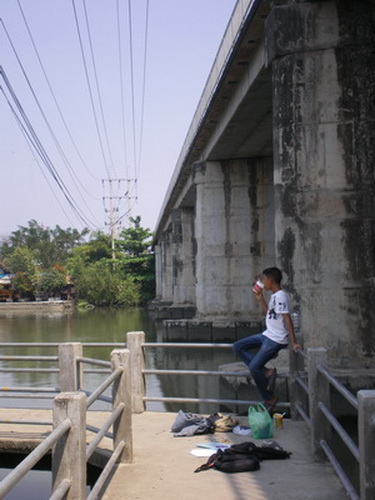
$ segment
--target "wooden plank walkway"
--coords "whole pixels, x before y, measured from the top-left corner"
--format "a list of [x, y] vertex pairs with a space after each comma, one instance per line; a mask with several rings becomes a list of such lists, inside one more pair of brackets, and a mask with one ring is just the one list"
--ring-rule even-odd
[[274, 439], [286, 450], [292, 452], [291, 458], [287, 460], [263, 461], [259, 471], [234, 474], [227, 474], [213, 470], [206, 471], [194, 474], [194, 470], [207, 460], [190, 455], [190, 451], [199, 443], [212, 440], [233, 443], [248, 441], [250, 437], [238, 436], [232, 433], [219, 433], [208, 435], [176, 438], [169, 430], [177, 414], [147, 412], [133, 416], [134, 450], [134, 463], [119, 465], [104, 495], [102, 500], [147, 500], [196, 500], [201, 498], [207, 500], [342, 500], [347, 497], [346, 493], [330, 465], [314, 463], [311, 456], [308, 430], [305, 423], [285, 420], [283, 429], [275, 431]]

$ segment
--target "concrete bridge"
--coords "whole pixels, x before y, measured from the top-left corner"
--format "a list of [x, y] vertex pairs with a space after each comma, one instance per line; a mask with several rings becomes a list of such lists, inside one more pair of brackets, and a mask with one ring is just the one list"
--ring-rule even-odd
[[253, 278], [265, 267], [277, 264], [284, 272], [284, 286], [291, 294], [295, 308], [300, 314], [305, 347], [327, 347], [330, 363], [338, 368], [374, 368], [375, 280], [374, 165], [375, 7], [373, 1], [297, 1], [239, 0], [230, 20], [185, 141], [166, 195], [156, 228], [157, 294], [155, 305], [182, 311], [195, 310], [194, 322], [232, 323], [259, 319], [259, 310], [249, 291]]

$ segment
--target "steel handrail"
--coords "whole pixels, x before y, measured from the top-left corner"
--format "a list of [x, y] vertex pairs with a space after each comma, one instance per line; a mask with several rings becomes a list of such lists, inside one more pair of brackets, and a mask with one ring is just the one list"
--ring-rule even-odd
[[111, 366], [110, 362], [102, 360], [92, 358], [84, 357], [77, 357], [77, 363], [81, 363], [97, 365], [102, 366], [109, 367]]
[[[259, 400], [236, 400], [226, 399], [204, 398], [194, 398], [172, 397], [157, 397], [145, 396], [142, 401], [149, 402], [154, 402], [185, 403], [196, 403], [219, 404], [250, 405], [255, 405], [259, 403]], [[280, 407], [289, 408], [290, 406], [290, 402], [279, 402], [276, 404]]]
[[319, 365], [318, 367], [317, 367], [320, 373], [325, 376], [327, 380], [331, 383], [331, 385], [335, 387], [342, 396], [357, 410], [358, 410], [358, 402], [356, 397], [347, 389], [331, 374], [329, 372], [324, 366]]
[[341, 466], [337, 460], [333, 452], [325, 440], [321, 440], [320, 445], [327, 457], [344, 487], [348, 494], [351, 500], [359, 500], [359, 497], [354, 487]]
[[141, 347], [149, 348], [153, 347], [158, 348], [198, 348], [218, 348], [233, 349], [233, 344], [231, 343], [192, 343], [164, 342], [145, 342], [141, 344]]
[[88, 460], [96, 449], [103, 438], [108, 437], [106, 434], [108, 430], [114, 423], [119, 417], [125, 408], [125, 404], [121, 402], [117, 407], [111, 414], [102, 426], [93, 441], [87, 446], [86, 453], [86, 460]]
[[[1, 348], [16, 347], [44, 347], [48, 348], [55, 347], [59, 347], [61, 344], [61, 342], [6, 342], [1, 344]], [[79, 342], [85, 347], [120, 347], [118, 348], [124, 347], [127, 343], [111, 342]]]
[[307, 395], [309, 391], [307, 383], [301, 378], [303, 377], [297, 376], [295, 378], [296, 383], [298, 383], [302, 388], [305, 392]]
[[112, 383], [115, 380], [120, 376], [123, 371], [123, 367], [119, 367], [114, 371], [112, 373], [91, 395], [87, 398], [86, 407], [89, 408], [96, 400]]
[[115, 465], [125, 446], [125, 441], [120, 441], [113, 452], [112, 455], [103, 470], [96, 482], [89, 495], [88, 495], [86, 500], [94, 500], [99, 498], [100, 489], [101, 490], [105, 484]]
[[358, 446], [354, 442], [333, 414], [325, 404], [321, 402], [318, 406], [319, 408], [333, 427], [337, 432], [356, 460], [359, 462], [360, 458]]
[[18, 355], [16, 356], [0, 356], [0, 361], [45, 361], [52, 362], [50, 361], [57, 362], [58, 360], [58, 356], [36, 356], [22, 355]]
[[71, 427], [71, 421], [67, 419], [54, 429], [48, 437], [44, 440], [14, 469], [0, 482], [0, 495], [3, 497], [17, 484], [58, 441]]
[[49, 500], [59, 500], [64, 499], [72, 484], [70, 480], [68, 479], [63, 479], [60, 484], [49, 498]]

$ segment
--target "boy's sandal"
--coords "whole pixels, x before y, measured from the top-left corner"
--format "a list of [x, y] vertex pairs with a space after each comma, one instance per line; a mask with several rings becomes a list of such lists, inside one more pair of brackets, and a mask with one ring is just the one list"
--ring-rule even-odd
[[264, 405], [266, 409], [270, 414], [278, 403], [278, 397], [276, 397], [275, 401], [272, 403], [267, 402], [269, 401], [264, 401]]

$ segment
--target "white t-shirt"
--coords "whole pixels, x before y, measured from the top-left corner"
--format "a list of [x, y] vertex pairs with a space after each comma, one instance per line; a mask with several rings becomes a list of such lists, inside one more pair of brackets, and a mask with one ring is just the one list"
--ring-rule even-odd
[[288, 296], [284, 290], [280, 290], [271, 295], [266, 316], [266, 329], [263, 334], [274, 341], [281, 344], [288, 344], [288, 331], [285, 326], [282, 314], [290, 313], [290, 304]]

